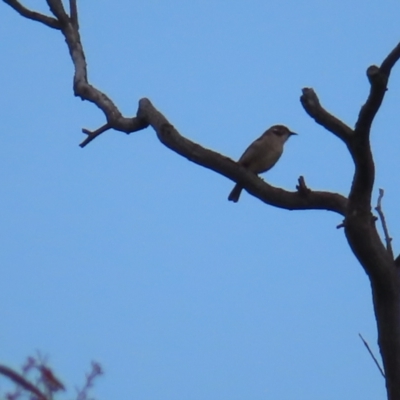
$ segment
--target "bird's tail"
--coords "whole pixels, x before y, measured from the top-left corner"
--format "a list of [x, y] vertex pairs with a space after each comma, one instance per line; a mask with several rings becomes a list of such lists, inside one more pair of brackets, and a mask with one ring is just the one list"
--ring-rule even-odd
[[236, 184], [231, 192], [228, 197], [228, 199], [229, 201], [238, 202], [239, 198], [243, 188], [237, 184]]

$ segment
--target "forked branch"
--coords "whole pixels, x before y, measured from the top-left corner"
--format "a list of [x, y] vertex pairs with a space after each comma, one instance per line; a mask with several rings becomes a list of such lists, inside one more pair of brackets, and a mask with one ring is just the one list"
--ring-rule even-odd
[[70, 17], [66, 12], [61, 0], [46, 0], [50, 10], [56, 18], [48, 17], [38, 13], [28, 10], [16, 0], [2, 0], [25, 17], [39, 21], [53, 28], [60, 29], [65, 38], [74, 67], [75, 71], [74, 76], [74, 94], [84, 100], [90, 101], [102, 110], [105, 115], [107, 122], [107, 129], [98, 129], [93, 132], [87, 130], [83, 131], [89, 135], [81, 145], [83, 147], [96, 137], [108, 129], [113, 129], [127, 133], [134, 132], [146, 128], [148, 125], [137, 119], [136, 117], [130, 118], [123, 117], [119, 110], [113, 102], [106, 94], [89, 84], [87, 76], [87, 66], [79, 32], [78, 15], [76, 0], [70, 0]]
[[[68, 16], [60, 0], [46, 0], [51, 11], [57, 19], [61, 31], [64, 36], [75, 68], [74, 81], [74, 94], [93, 103], [102, 110], [106, 117], [107, 123], [93, 131], [86, 129], [82, 130], [88, 136], [81, 144], [82, 148], [94, 139], [108, 130], [113, 129], [129, 133], [143, 129], [150, 125], [154, 128], [160, 141], [170, 149], [192, 161], [204, 167], [219, 173], [236, 182], [240, 182], [246, 190], [263, 201], [274, 206], [291, 210], [300, 209], [321, 209], [333, 211], [344, 216], [348, 199], [336, 193], [314, 191], [302, 188], [295, 192], [291, 192], [269, 185], [255, 175], [225, 156], [203, 147], [181, 136], [163, 115], [155, 109], [149, 100], [145, 99], [140, 100], [137, 116], [132, 118], [124, 118], [114, 103], [106, 94], [89, 84], [87, 76], [87, 66], [79, 32], [78, 13], [75, 0], [70, 0], [70, 16]], [[337, 123], [343, 132], [352, 131], [339, 121]]]
[[355, 127], [355, 132], [354, 139], [350, 142], [349, 149], [354, 161], [356, 169], [349, 197], [350, 202], [349, 205], [353, 215], [363, 213], [368, 213], [371, 207], [371, 198], [374, 182], [375, 168], [369, 140], [371, 125], [381, 105], [386, 92], [389, 78], [392, 69], [400, 57], [400, 44], [398, 44], [383, 61], [381, 67], [372, 65], [367, 70], [367, 76], [371, 86], [369, 95], [365, 103], [361, 108]]
[[374, 164], [369, 141], [370, 128], [383, 100], [392, 68], [400, 58], [400, 44], [387, 56], [380, 67], [372, 66], [368, 68], [367, 74], [371, 87], [369, 95], [359, 114], [354, 130], [323, 108], [313, 89], [305, 88], [301, 97], [301, 102], [306, 112], [319, 124], [345, 142], [355, 164], [355, 173], [348, 199], [340, 194], [311, 190], [306, 186], [304, 178], [300, 177], [296, 192], [290, 192], [270, 185], [251, 172], [230, 159], [214, 151], [205, 148], [182, 136], [172, 124], [146, 99], [140, 99], [137, 115], [130, 118], [124, 117], [114, 103], [107, 95], [90, 84], [87, 77], [87, 66], [79, 32], [78, 13], [75, 0], [69, 0], [69, 16], [65, 10], [61, 0], [46, 0], [55, 19], [25, 8], [18, 0], [2, 0], [24, 17], [38, 21], [54, 29], [59, 29], [64, 35], [75, 70], [73, 87], [75, 96], [93, 103], [104, 113], [106, 121], [101, 127], [93, 131], [86, 129], [82, 130], [88, 137], [81, 143], [82, 148], [105, 131], [113, 129], [127, 133], [138, 131], [150, 125], [155, 131], [159, 140], [170, 149], [191, 161], [206, 168], [210, 169], [238, 183], [254, 196], [270, 205], [290, 210], [322, 209], [336, 212], [345, 217], [343, 223], [339, 225], [344, 228], [350, 247], [370, 278], [373, 291], [374, 308], [377, 319], [379, 342], [385, 373], [389, 399], [400, 399], [400, 325], [399, 321], [400, 309], [399, 295], [400, 279], [394, 262], [388, 234], [386, 249], [376, 229], [371, 210], [371, 197], [374, 181]]
[[62, 0], [46, 0], [50, 9], [54, 16], [58, 19], [60, 23], [64, 24], [68, 24], [70, 22], [69, 17], [65, 10], [63, 5]]
[[312, 88], [302, 88], [302, 95], [300, 98], [301, 103], [306, 112], [319, 124], [342, 140], [347, 143], [353, 134], [353, 130], [340, 120], [336, 117], [331, 114], [321, 106], [318, 97], [315, 92]]
[[50, 17], [29, 9], [24, 6], [17, 0], [2, 0], [11, 7], [21, 15], [26, 18], [42, 23], [47, 26], [54, 29], [62, 29], [57, 19]]

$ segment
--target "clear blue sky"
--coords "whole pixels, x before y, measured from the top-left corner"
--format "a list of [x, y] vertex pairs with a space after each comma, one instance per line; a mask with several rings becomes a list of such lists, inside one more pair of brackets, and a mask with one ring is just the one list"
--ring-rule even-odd
[[[50, 364], [69, 388], [70, 399], [93, 358], [102, 364], [106, 373], [93, 392], [99, 399], [181, 400], [336, 399], [384, 399], [384, 382], [358, 337], [360, 331], [378, 354], [368, 279], [349, 249], [342, 230], [334, 228], [342, 221], [338, 215], [326, 212], [289, 212], [270, 207], [244, 193], [238, 205], [226, 201], [233, 182], [183, 159], [159, 144], [151, 128], [128, 136], [111, 130], [83, 149], [77, 147], [84, 137], [80, 128], [94, 129], [104, 123], [104, 117], [94, 106], [72, 97], [72, 65], [61, 33], [21, 17], [0, 2], [0, 88], [0, 172], [1, 176], [0, 251], [0, 321], [0, 362], [16, 368], [36, 349], [49, 356]], [[282, 1], [134, 1], [112, 1], [80, 2], [81, 31], [92, 83], [108, 94], [127, 117], [135, 114], [140, 97], [149, 97], [183, 135], [237, 160], [246, 146], [272, 124], [283, 123], [300, 134], [288, 142], [285, 153], [276, 168], [263, 176], [269, 183], [293, 190], [299, 175], [304, 175], [310, 188], [348, 193], [354, 166], [341, 142], [313, 122], [298, 102], [302, 87], [313, 87], [326, 107], [349, 124], [353, 124], [369, 90], [365, 69], [381, 61], [400, 39], [398, 1]], [[400, 197], [398, 143], [399, 138], [400, 70], [396, 66], [383, 108], [374, 124], [373, 141], [377, 171], [375, 200], [378, 186], [386, 190], [384, 205], [396, 251], [400, 235], [398, 202]], [[24, 4], [37, 7], [40, 2], [32, 0]], [[46, 11], [45, 0], [38, 10]]]

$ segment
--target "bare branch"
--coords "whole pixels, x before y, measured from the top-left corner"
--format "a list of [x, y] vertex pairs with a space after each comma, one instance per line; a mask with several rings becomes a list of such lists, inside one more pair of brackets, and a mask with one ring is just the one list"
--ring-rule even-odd
[[306, 196], [312, 191], [307, 187], [305, 180], [306, 179], [302, 176], [301, 175], [298, 179], [298, 185], [296, 185], [296, 188], [301, 195], [302, 193], [305, 197]]
[[[136, 119], [123, 117], [119, 110], [108, 96], [93, 86], [89, 84], [87, 77], [87, 65], [77, 25], [72, 23], [75, 5], [75, 1], [70, 0], [71, 19], [67, 16], [60, 0], [47, 0], [48, 5], [61, 24], [61, 30], [65, 38], [75, 68], [74, 81], [74, 94], [93, 103], [103, 111], [107, 120], [106, 124], [94, 131], [83, 130], [88, 136], [81, 144], [82, 148], [102, 133], [110, 129], [114, 129], [128, 133], [143, 129], [150, 125], [154, 128], [160, 141], [169, 148], [196, 163], [221, 174], [236, 182], [240, 182], [246, 190], [268, 204], [287, 209], [322, 209], [334, 211], [342, 215], [345, 214], [347, 199], [336, 193], [312, 191], [304, 186], [296, 192], [291, 192], [270, 186], [257, 176], [247, 170], [228, 158], [200, 146], [181, 136], [166, 119], [162, 114], [157, 111], [147, 99], [142, 99], [139, 103], [139, 108]], [[352, 130], [324, 110], [318, 102], [311, 107], [318, 115], [317, 120], [321, 120], [336, 134], [340, 137], [351, 134]], [[310, 100], [306, 103], [310, 106]]]
[[368, 137], [373, 120], [381, 105], [387, 88], [388, 79], [389, 75], [382, 73], [379, 67], [372, 65], [367, 70], [367, 76], [371, 86], [369, 95], [365, 103], [361, 109], [355, 126], [355, 130], [358, 136], [362, 135]]
[[385, 377], [385, 375], [382, 368], [378, 362], [376, 358], [372, 352], [368, 344], [361, 334], [359, 332], [359, 336], [367, 349], [372, 358], [383, 377], [384, 379]]
[[71, 22], [75, 29], [79, 29], [78, 13], [77, 6], [77, 1], [75, 0], [69, 0], [70, 16], [70, 18]]
[[394, 256], [392, 247], [391, 242], [392, 242], [392, 238], [390, 237], [386, 221], [386, 219], [383, 212], [381, 203], [384, 194], [384, 190], [383, 189], [379, 189], [379, 195], [377, 203], [377, 205], [375, 208], [379, 216], [381, 221], [386, 243], [386, 247], [390, 256], [391, 256], [392, 260], [394, 260]]
[[370, 213], [371, 205], [371, 198], [375, 175], [375, 168], [369, 140], [370, 131], [373, 120], [381, 105], [387, 88], [387, 85], [391, 70], [400, 57], [400, 44], [398, 44], [388, 56], [384, 60], [381, 67], [374, 66], [370, 66], [367, 71], [367, 75], [371, 86], [369, 95], [365, 103], [361, 108], [355, 128], [355, 134], [348, 146], [355, 164], [355, 173], [349, 197], [349, 215], [354, 215], [362, 213], [366, 215]]
[[[400, 265], [399, 256], [394, 263], [388, 234], [384, 233], [388, 243], [386, 248], [377, 230], [371, 210], [371, 195], [374, 182], [375, 169], [369, 141], [369, 133], [374, 118], [380, 107], [384, 97], [391, 70], [400, 57], [400, 44], [387, 56], [380, 67], [372, 66], [368, 68], [367, 75], [371, 86], [370, 93], [361, 110], [354, 130], [323, 108], [314, 90], [305, 87], [300, 100], [305, 110], [314, 120], [345, 142], [355, 163], [355, 172], [349, 199], [337, 193], [314, 191], [308, 188], [303, 177], [300, 176], [296, 191], [292, 192], [271, 186], [256, 175], [225, 156], [201, 146], [180, 135], [164, 116], [156, 110], [148, 99], [140, 99], [137, 117], [129, 118], [123, 117], [120, 111], [108, 96], [89, 83], [87, 75], [87, 66], [79, 32], [76, 0], [69, 0], [70, 16], [65, 12], [62, 0], [46, 0], [57, 20], [31, 11], [22, 6], [17, 0], [2, 0], [24, 16], [36, 20], [62, 32], [65, 38], [75, 70], [73, 85], [75, 96], [93, 103], [102, 110], [106, 118], [106, 123], [95, 131], [83, 130], [88, 136], [82, 143], [82, 147], [107, 130], [113, 129], [128, 133], [143, 129], [150, 125], [155, 131], [159, 140], [168, 148], [195, 163], [218, 173], [239, 184], [251, 194], [269, 205], [290, 210], [322, 209], [336, 212], [346, 218], [338, 227], [344, 227], [350, 247], [370, 278], [373, 295], [373, 301], [378, 329], [378, 341], [386, 374], [386, 384], [389, 398], [400, 398], [399, 378], [400, 374], [400, 326], [399, 322], [400, 308], [399, 296], [400, 276], [396, 267]], [[0, 366], [0, 372], [34, 394], [42, 400], [47, 400], [40, 391], [36, 393], [36, 388], [17, 373], [5, 367]], [[360, 335], [369, 352], [369, 347]]]
[[28, 391], [35, 395], [38, 399], [43, 400], [48, 400], [46, 396], [34, 385], [27, 380], [26, 378], [14, 371], [12, 369], [2, 365], [0, 365], [0, 374], [4, 375], [23, 388]]
[[87, 400], [89, 399], [88, 394], [89, 391], [93, 386], [96, 379], [104, 373], [100, 364], [96, 362], [92, 362], [92, 368], [91, 372], [86, 375], [86, 381], [82, 389], [78, 389], [77, 392], [78, 390], [77, 400]]
[[61, 0], [47, 0], [50, 10], [58, 18], [55, 19], [30, 10], [21, 5], [18, 0], [2, 0], [26, 18], [35, 20], [55, 29], [60, 29], [65, 37], [75, 69], [74, 80], [74, 94], [83, 100], [87, 100], [93, 103], [103, 111], [107, 120], [107, 129], [100, 128], [93, 132], [83, 130], [89, 137], [80, 145], [83, 147], [100, 134], [108, 129], [113, 129], [128, 133], [143, 129], [148, 126], [135, 118], [127, 118], [123, 117], [118, 109], [108, 96], [88, 83], [87, 74], [87, 66], [83, 49], [79, 33], [77, 4], [76, 0], [69, 0], [70, 8], [71, 18], [66, 14]]
[[[85, 147], [88, 144], [98, 136], [108, 130], [112, 128], [112, 126], [108, 123], [106, 123], [106, 124], [102, 126], [94, 131], [91, 131], [87, 129], [82, 129], [82, 132], [88, 135], [87, 137], [80, 145], [81, 148]], [[138, 118], [133, 118], [131, 119], [132, 123], [130, 132], [125, 132], [128, 134], [132, 132], [137, 131], [144, 129], [148, 127], [148, 123]]]
[[340, 120], [331, 114], [322, 107], [317, 96], [315, 92], [312, 88], [302, 88], [302, 95], [300, 98], [301, 103], [306, 112], [319, 124], [338, 137], [346, 143], [349, 142], [348, 141], [354, 133], [352, 129], [345, 124]]
[[82, 131], [84, 133], [88, 135], [87, 137], [80, 145], [81, 148], [85, 147], [88, 144], [98, 136], [104, 132], [112, 128], [110, 126], [107, 122], [106, 124], [102, 126], [94, 131], [91, 131], [87, 129], [83, 128]]
[[273, 206], [290, 210], [322, 209], [336, 212], [344, 216], [346, 210], [347, 200], [344, 196], [336, 193], [314, 191], [308, 190], [306, 196], [304, 192], [290, 192], [270, 185], [254, 174], [227, 157], [199, 145], [182, 136], [178, 132], [160, 112], [156, 110], [149, 100], [144, 98], [139, 103], [138, 118], [145, 121], [152, 126], [161, 142], [170, 149], [191, 161], [206, 168], [210, 169], [240, 184], [251, 194], [264, 202]]
[[51, 393], [56, 392], [61, 390], [65, 391], [65, 387], [62, 383], [54, 374], [51, 368], [48, 367], [44, 365], [40, 365], [39, 364], [38, 369], [41, 375], [40, 380], [44, 385], [49, 392]]
[[370, 92], [365, 104], [361, 108], [355, 129], [358, 135], [368, 136], [373, 120], [381, 105], [386, 91], [389, 78], [392, 69], [400, 57], [400, 42], [389, 54], [382, 63], [380, 67], [373, 65], [367, 69], [367, 76], [371, 85]]
[[22, 16], [29, 19], [42, 23], [47, 26], [54, 29], [60, 29], [60, 25], [57, 19], [50, 17], [29, 9], [24, 6], [17, 0], [2, 0], [20, 14]]
[[61, 25], [65, 25], [69, 23], [69, 17], [65, 11], [64, 7], [62, 3], [62, 0], [46, 0], [49, 7], [54, 16], [57, 18]]
[[[87, 66], [83, 48], [81, 42], [78, 26], [73, 24], [74, 14], [74, 9], [77, 1], [71, 0], [71, 23], [63, 24], [61, 30], [65, 37], [71, 58], [75, 68], [74, 81], [74, 94], [84, 100], [90, 101], [102, 110], [106, 117], [107, 124], [93, 132], [86, 130], [83, 132], [88, 134], [88, 138], [80, 144], [82, 148], [92, 140], [109, 129], [113, 129], [127, 133], [134, 132], [146, 128], [146, 124], [134, 117], [130, 118], [123, 117], [119, 110], [110, 98], [106, 94], [89, 84], [87, 76]], [[48, 0], [48, 3], [52, 3], [53, 9], [60, 13], [62, 12], [55, 6], [59, 6], [60, 0]]]
[[341, 139], [347, 146], [355, 164], [355, 172], [352, 186], [349, 198], [351, 201], [350, 205], [351, 209], [350, 215], [354, 216], [360, 211], [369, 218], [371, 197], [374, 180], [374, 172], [375, 170], [369, 140], [365, 140], [349, 127], [340, 120], [328, 112], [322, 107], [316, 94], [312, 88], [304, 88], [300, 100], [305, 110], [317, 123], [321, 125]]
[[382, 63], [380, 69], [380, 71], [388, 76], [390, 75], [391, 71], [391, 70], [400, 58], [400, 43], [398, 43], [396, 47], [392, 50]]

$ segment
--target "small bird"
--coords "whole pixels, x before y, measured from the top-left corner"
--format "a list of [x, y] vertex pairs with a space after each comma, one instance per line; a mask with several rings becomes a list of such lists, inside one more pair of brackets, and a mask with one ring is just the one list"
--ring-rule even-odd
[[[256, 174], [259, 174], [267, 171], [273, 167], [279, 159], [283, 152], [284, 144], [290, 136], [298, 134], [290, 131], [286, 126], [280, 125], [274, 125], [267, 130], [247, 148], [238, 161], [239, 164]], [[238, 202], [241, 192], [243, 188], [237, 183], [229, 195], [228, 199], [229, 201]]]

